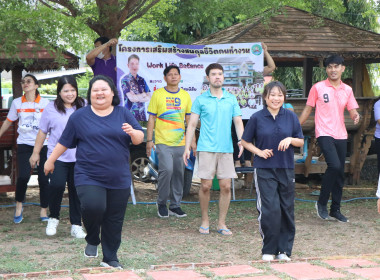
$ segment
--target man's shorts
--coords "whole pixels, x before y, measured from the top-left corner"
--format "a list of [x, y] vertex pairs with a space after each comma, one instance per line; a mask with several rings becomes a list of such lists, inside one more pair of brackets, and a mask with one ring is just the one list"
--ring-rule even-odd
[[227, 153], [205, 152], [197, 152], [198, 168], [198, 177], [202, 179], [214, 179], [216, 173], [217, 179], [237, 178], [234, 165], [233, 157], [233, 153]]

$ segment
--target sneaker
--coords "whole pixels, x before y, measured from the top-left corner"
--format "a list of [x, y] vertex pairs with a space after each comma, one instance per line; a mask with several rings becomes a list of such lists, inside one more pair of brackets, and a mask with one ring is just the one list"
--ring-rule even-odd
[[105, 267], [111, 267], [122, 270], [123, 268], [123, 267], [118, 261], [114, 261], [104, 262], [102, 261], [100, 264], [100, 266]]
[[274, 260], [274, 256], [269, 254], [263, 254], [262, 256], [262, 260], [265, 261], [273, 261]]
[[327, 220], [328, 219], [328, 215], [327, 206], [324, 206], [322, 205], [318, 202], [315, 203], [315, 209], [316, 207], [318, 217], [319, 217], [324, 220]]
[[84, 256], [90, 258], [94, 258], [98, 257], [98, 249], [96, 245], [92, 245], [88, 244], [87, 245], [84, 252]]
[[169, 215], [172, 216], [181, 217], [185, 217], [188, 215], [179, 207], [175, 208], [169, 209]]
[[73, 236], [73, 237], [81, 239], [86, 237], [86, 233], [83, 230], [82, 226], [78, 225], [72, 225], [71, 230], [71, 236]]
[[282, 254], [279, 254], [274, 258], [278, 260], [291, 261], [291, 257], [290, 259], [285, 253], [280, 253]]
[[330, 217], [334, 218], [340, 222], [346, 223], [350, 221], [342, 214], [341, 213], [338, 209], [337, 211], [331, 212], [330, 213]]
[[48, 221], [46, 229], [46, 235], [51, 236], [55, 235], [57, 232], [57, 227], [59, 223], [59, 220], [55, 218], [49, 218]]
[[161, 218], [168, 218], [169, 216], [168, 210], [166, 205], [157, 205], [158, 209], [158, 216]]

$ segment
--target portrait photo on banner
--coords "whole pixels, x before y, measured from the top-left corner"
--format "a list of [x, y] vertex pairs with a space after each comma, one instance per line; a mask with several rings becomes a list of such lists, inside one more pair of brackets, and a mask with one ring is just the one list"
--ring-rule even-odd
[[264, 57], [261, 42], [232, 44], [198, 45], [183, 45], [155, 42], [127, 41], [120, 41], [116, 47], [117, 55], [117, 87], [121, 96], [121, 105], [129, 109], [138, 121], [148, 121], [147, 108], [153, 92], [157, 89], [165, 86], [166, 84], [163, 78], [163, 72], [166, 67], [173, 64], [180, 68], [181, 80], [179, 86], [189, 93], [193, 101], [199, 95], [208, 90], [209, 86], [205, 71], [206, 67], [212, 63], [218, 63], [222, 65], [224, 70], [224, 79], [223, 88], [236, 97], [242, 112], [243, 119], [249, 119], [253, 113], [263, 108], [262, 95], [264, 84], [263, 70], [264, 66]]

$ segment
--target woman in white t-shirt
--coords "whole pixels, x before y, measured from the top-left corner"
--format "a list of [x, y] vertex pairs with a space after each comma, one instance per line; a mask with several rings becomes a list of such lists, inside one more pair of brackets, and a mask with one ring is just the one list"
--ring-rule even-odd
[[[27, 188], [27, 184], [31, 175], [31, 167], [29, 163], [29, 159], [32, 154], [35, 141], [39, 128], [39, 124], [42, 113], [49, 101], [41, 97], [38, 91], [39, 84], [37, 79], [32, 74], [26, 74], [20, 83], [25, 94], [21, 97], [14, 99], [6, 119], [3, 124], [0, 130], [0, 138], [11, 125], [14, 121], [19, 120], [18, 124], [17, 153], [18, 176], [16, 186], [16, 207], [14, 215], [14, 223], [20, 223], [23, 219], [23, 204]], [[40, 217], [41, 221], [47, 221], [48, 193], [48, 178], [44, 173], [43, 169], [47, 154], [47, 147], [45, 142], [40, 154], [40, 163], [37, 167], [38, 171], [38, 179], [40, 190], [40, 202], [41, 206]]]

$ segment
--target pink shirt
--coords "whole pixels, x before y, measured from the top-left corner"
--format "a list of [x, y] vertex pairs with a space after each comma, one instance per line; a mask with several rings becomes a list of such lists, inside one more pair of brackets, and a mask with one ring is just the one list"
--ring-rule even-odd
[[348, 111], [359, 108], [353, 94], [352, 88], [342, 82], [338, 88], [334, 88], [331, 84], [328, 79], [317, 83], [311, 88], [306, 104], [312, 107], [316, 107], [315, 112], [315, 134], [317, 138], [321, 136], [330, 136], [336, 139], [347, 139], [347, 132], [344, 121], [344, 110], [347, 106]]

